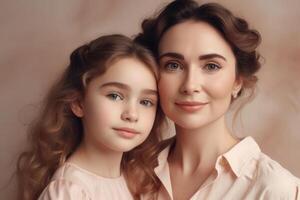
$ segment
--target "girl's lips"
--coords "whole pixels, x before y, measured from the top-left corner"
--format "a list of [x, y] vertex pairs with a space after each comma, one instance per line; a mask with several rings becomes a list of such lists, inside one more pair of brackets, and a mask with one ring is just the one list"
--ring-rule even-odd
[[121, 127], [123, 128], [113, 128], [113, 130], [114, 130], [121, 136], [125, 138], [129, 138], [128, 139], [132, 138], [136, 135], [140, 133], [135, 130], [130, 128], [123, 127], [125, 128]]
[[204, 107], [204, 106], [209, 103], [207, 103], [191, 101], [183, 101], [179, 102], [175, 102], [175, 106], [176, 105], [183, 110], [189, 112], [194, 112], [198, 111]]

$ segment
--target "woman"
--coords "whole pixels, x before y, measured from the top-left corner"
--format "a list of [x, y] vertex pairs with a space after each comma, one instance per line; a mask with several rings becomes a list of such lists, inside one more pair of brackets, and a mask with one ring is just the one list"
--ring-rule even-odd
[[156, 17], [144, 21], [142, 25], [143, 32], [138, 35], [135, 40], [151, 49], [157, 58], [160, 66], [159, 94], [162, 108], [165, 113], [175, 124], [176, 136], [168, 141], [169, 145], [158, 157], [159, 163], [155, 170], [162, 183], [158, 199], [300, 199], [300, 181], [276, 162], [261, 152], [259, 147], [251, 137], [247, 137], [241, 140], [235, 138], [226, 126], [225, 115], [233, 101], [243, 97], [250, 97], [253, 93], [257, 78], [255, 74], [260, 68], [259, 55], [256, 50], [261, 40], [259, 33], [249, 28], [245, 20], [234, 16], [230, 11], [220, 5], [212, 3], [204, 4], [200, 6], [194, 1], [187, 0], [170, 2]]

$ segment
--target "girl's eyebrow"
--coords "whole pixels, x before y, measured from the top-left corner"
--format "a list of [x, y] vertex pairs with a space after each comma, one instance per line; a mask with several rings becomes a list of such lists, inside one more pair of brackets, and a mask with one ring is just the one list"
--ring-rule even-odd
[[146, 95], [158, 96], [158, 94], [157, 90], [148, 89], [144, 89], [143, 91], [142, 89], [142, 93]]
[[[100, 86], [100, 88], [112, 86], [115, 87], [129, 91], [131, 90], [130, 86], [129, 86], [126, 84], [118, 82], [107, 82], [109, 83], [105, 83]], [[157, 90], [149, 89], [143, 89], [142, 92], [144, 94], [157, 96], [158, 94]]]
[[107, 82], [109, 83], [105, 83], [100, 86], [100, 88], [112, 86], [115, 87], [126, 90], [130, 90], [130, 87], [127, 85], [123, 83], [117, 82]]

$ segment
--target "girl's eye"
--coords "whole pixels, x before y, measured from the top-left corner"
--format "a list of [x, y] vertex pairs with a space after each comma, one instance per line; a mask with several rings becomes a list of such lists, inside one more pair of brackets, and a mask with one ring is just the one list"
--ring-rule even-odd
[[183, 68], [184, 67], [180, 66], [182, 65], [176, 62], [169, 62], [165, 64], [164, 68], [168, 71], [174, 71], [179, 70]]
[[139, 103], [142, 105], [147, 106], [145, 107], [150, 107], [154, 105], [154, 103], [149, 100], [143, 100]]
[[205, 70], [210, 72], [219, 70], [220, 69], [222, 68], [218, 65], [213, 63], [209, 63], [205, 65], [204, 68]]
[[107, 97], [112, 100], [116, 101], [123, 100], [123, 97], [118, 94], [114, 93], [110, 93], [112, 94], [108, 94]]

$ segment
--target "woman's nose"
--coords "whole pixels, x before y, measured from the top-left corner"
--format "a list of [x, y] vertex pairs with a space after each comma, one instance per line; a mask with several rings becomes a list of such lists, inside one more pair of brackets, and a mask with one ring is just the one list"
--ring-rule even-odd
[[195, 93], [199, 93], [201, 90], [201, 86], [200, 75], [197, 74], [195, 70], [190, 70], [186, 72], [185, 77], [183, 80], [180, 90], [180, 92], [187, 95], [191, 95]]

